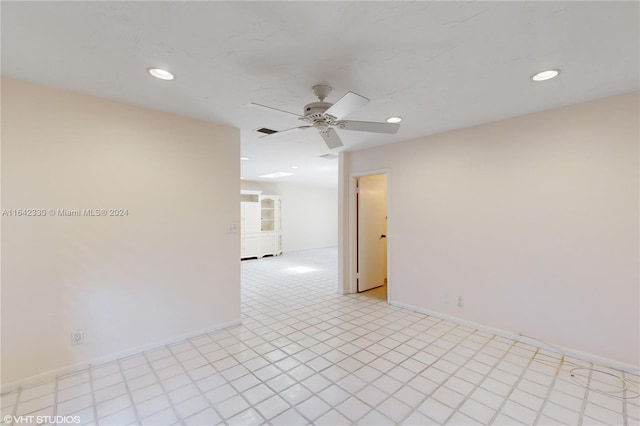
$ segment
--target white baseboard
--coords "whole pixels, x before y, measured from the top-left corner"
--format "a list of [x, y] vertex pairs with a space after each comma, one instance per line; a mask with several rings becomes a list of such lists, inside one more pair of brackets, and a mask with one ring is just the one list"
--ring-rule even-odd
[[588, 353], [558, 345], [553, 345], [529, 336], [523, 335], [516, 332], [504, 330], [456, 317], [407, 304], [393, 301], [389, 301], [389, 304], [393, 306], [406, 309], [452, 322], [490, 334], [527, 344], [557, 353], [579, 359], [592, 362], [597, 365], [631, 373], [638, 375], [640, 372], [640, 367]]
[[236, 320], [199, 330], [172, 337], [163, 341], [137, 347], [127, 350], [96, 358], [83, 362], [48, 371], [13, 382], [0, 385], [0, 393], [10, 392], [21, 387], [30, 387], [48, 382], [53, 380], [57, 377], [84, 370], [91, 367], [111, 362], [147, 351], [158, 349], [191, 338], [242, 324], [242, 320]]

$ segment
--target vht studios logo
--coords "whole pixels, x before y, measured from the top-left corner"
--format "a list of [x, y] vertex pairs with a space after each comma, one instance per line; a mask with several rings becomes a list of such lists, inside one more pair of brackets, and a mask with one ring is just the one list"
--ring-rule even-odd
[[79, 416], [40, 416], [42, 415], [34, 416], [35, 415], [17, 416], [5, 415], [3, 418], [4, 423], [9, 424], [13, 423], [14, 425], [21, 424], [79, 424], [81, 420]]

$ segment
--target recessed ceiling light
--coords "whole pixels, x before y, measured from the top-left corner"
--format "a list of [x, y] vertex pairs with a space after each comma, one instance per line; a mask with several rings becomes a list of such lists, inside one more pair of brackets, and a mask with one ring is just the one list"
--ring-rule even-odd
[[164, 80], [172, 80], [174, 79], [174, 75], [170, 72], [159, 68], [149, 68], [148, 70], [149, 74], [157, 78]]
[[390, 117], [385, 120], [389, 123], [399, 123], [403, 120], [402, 119], [401, 117], [397, 117], [393, 116], [395, 117]]
[[292, 165], [291, 168], [293, 169], [297, 169], [300, 167], [297, 165]]
[[261, 175], [258, 177], [265, 178], [276, 178], [294, 175], [293, 173], [283, 172], [275, 172], [273, 173], [272, 173]]
[[537, 82], [541, 81], [545, 81], [551, 79], [559, 75], [559, 70], [555, 69], [551, 69], [553, 70], [548, 70], [540, 72], [536, 74], [531, 77], [532, 80]]
[[247, 161], [250, 159], [247, 157], [240, 157], [240, 160]]

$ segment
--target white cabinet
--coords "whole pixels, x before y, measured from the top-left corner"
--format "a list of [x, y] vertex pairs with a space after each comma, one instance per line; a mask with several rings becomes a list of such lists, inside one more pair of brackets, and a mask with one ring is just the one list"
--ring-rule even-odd
[[260, 209], [259, 196], [251, 194], [241, 194], [241, 257], [257, 257], [259, 253], [260, 232]]
[[281, 209], [281, 201], [279, 197], [268, 195], [262, 195], [258, 192], [244, 191], [241, 194], [241, 258], [262, 257], [269, 255], [278, 255], [282, 253], [281, 234], [281, 221], [280, 217]]

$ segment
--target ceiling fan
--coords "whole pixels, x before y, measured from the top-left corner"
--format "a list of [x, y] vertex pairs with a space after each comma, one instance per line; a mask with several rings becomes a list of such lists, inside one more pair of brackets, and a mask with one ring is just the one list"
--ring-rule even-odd
[[368, 103], [370, 99], [349, 91], [333, 104], [324, 101], [331, 91], [331, 86], [323, 84], [318, 84], [312, 87], [312, 93], [319, 98], [319, 102], [313, 102], [304, 106], [303, 115], [256, 103], [251, 103], [252, 105], [293, 115], [309, 124], [279, 131], [268, 131], [264, 137], [285, 132], [313, 128], [318, 129], [320, 135], [331, 150], [344, 145], [334, 128], [346, 130], [370, 132], [376, 133], [395, 134], [398, 130], [401, 124], [393, 123], [371, 122], [344, 120], [342, 119]]

